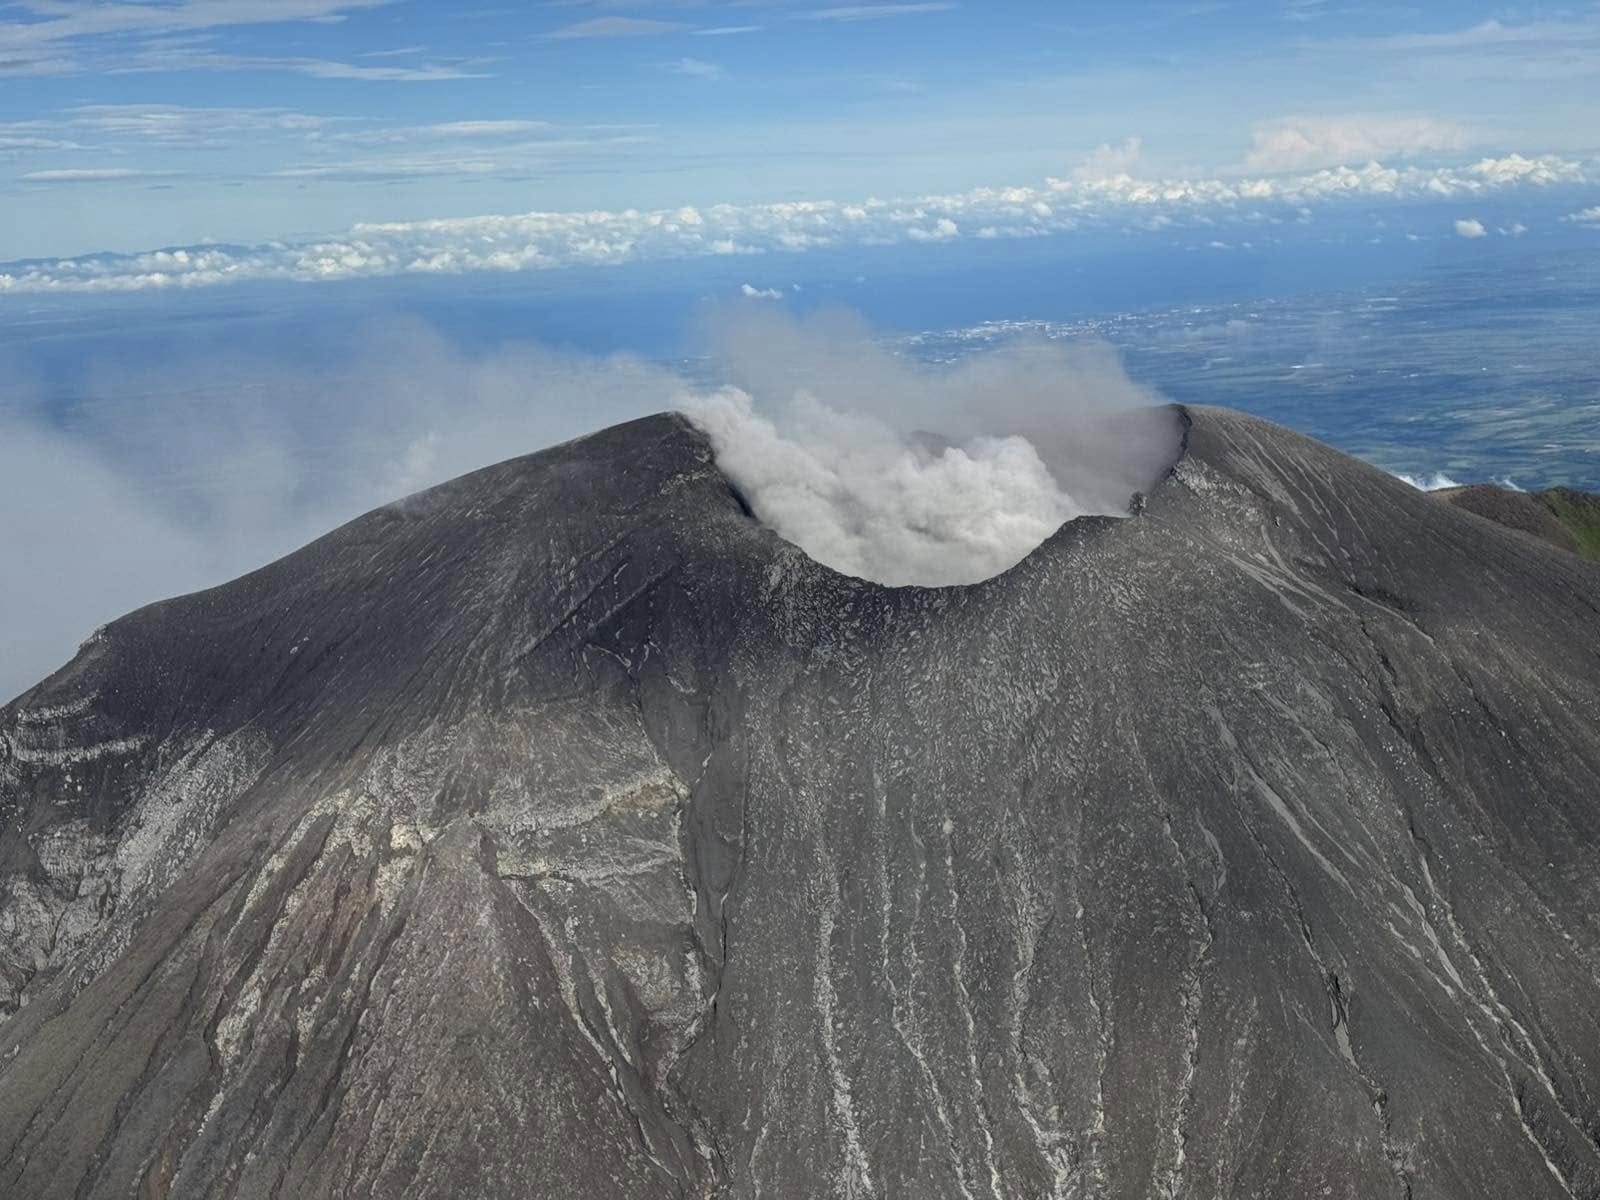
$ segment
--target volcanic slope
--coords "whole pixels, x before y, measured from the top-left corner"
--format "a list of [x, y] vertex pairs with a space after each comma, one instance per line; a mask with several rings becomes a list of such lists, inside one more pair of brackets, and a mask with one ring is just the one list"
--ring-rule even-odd
[[1600, 561], [1600, 495], [1565, 487], [1559, 487], [1529, 494], [1493, 484], [1477, 484], [1429, 492], [1432, 496], [1590, 559]]
[[1075, 520], [1011, 571], [970, 588], [890, 589], [831, 573], [755, 521], [689, 423], [663, 415], [498, 465], [373, 513], [232, 585], [143, 609], [95, 634], [68, 667], [0, 711], [0, 1195], [22, 1197], [900, 1197], [996, 1200], [1049, 1197], [1597, 1198], [1600, 1177], [1600, 568], [1452, 507], [1290, 431], [1225, 410], [1187, 409], [1183, 456], [1130, 517]]

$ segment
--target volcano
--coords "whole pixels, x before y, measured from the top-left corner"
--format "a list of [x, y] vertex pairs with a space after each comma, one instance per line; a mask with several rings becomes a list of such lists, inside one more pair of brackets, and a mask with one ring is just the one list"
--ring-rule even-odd
[[233, 584], [145, 608], [95, 633], [67, 667], [0, 711], [0, 1195], [23, 1198], [899, 1197], [998, 1200], [1049, 1197], [1597, 1198], [1600, 1179], [1600, 566], [1447, 504], [1291, 431], [1224, 409], [1185, 408], [1182, 454], [1127, 518], [1078, 518], [1005, 574], [967, 587], [893, 589], [828, 571], [758, 522], [692, 424], [661, 415], [485, 469], [378, 511]]

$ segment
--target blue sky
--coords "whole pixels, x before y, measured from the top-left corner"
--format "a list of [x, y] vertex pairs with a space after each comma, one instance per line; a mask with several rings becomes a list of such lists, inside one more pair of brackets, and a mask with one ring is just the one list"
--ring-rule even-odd
[[[1162, 3], [899, 3], [839, 5], [820, 0], [585, 0], [457, 6], [411, 0], [187, 0], [141, 3], [23, 0], [0, 4], [0, 261], [287, 239], [300, 246], [313, 234], [498, 214], [654, 211], [761, 206], [762, 217], [705, 225], [704, 246], [751, 250], [838, 239], [815, 221], [796, 226], [771, 206], [807, 200], [840, 205], [1027, 189], [1016, 202], [929, 208], [927, 221], [901, 217], [887, 232], [926, 240], [1059, 231], [1094, 180], [1177, 181], [1188, 187], [1308, 177], [1342, 164], [1410, 172], [1412, 194], [1425, 195], [1428, 170], [1464, 171], [1483, 161], [1547, 161], [1544, 182], [1588, 186], [1600, 140], [1600, 5], [1522, 8], [1469, 4], [1368, 5], [1325, 0]], [[495, 270], [550, 264], [585, 238], [569, 231], [553, 254], [543, 226], [503, 234]], [[613, 221], [588, 240], [598, 261], [659, 234]], [[436, 228], [423, 255], [385, 249], [388, 265], [468, 263]], [[1342, 184], [1279, 188], [1280, 209], [1352, 191]], [[345, 238], [319, 264], [356, 263]], [[1048, 180], [1082, 185], [1064, 208]], [[1101, 206], [1134, 205], [1123, 192], [1093, 192]], [[1510, 187], [1539, 181], [1535, 171], [1512, 168]], [[484, 228], [463, 227], [450, 236], [481, 244]], [[1026, 215], [1043, 202], [1056, 216]]]

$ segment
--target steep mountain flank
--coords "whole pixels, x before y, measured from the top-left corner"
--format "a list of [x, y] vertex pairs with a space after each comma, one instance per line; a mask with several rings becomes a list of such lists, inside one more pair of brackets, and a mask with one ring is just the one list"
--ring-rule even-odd
[[1563, 487], [1553, 488], [1534, 493], [1526, 493], [1491, 484], [1478, 484], [1431, 493], [1439, 498], [1510, 528], [1519, 530], [1589, 559], [1600, 561], [1600, 495]]
[[754, 521], [692, 426], [662, 415], [490, 468], [375, 512], [237, 583], [142, 610], [98, 632], [65, 669], [0, 711], [0, 1195], [35, 1197], [1189, 1197], [1600, 1197], [1600, 567], [1487, 523], [1287, 430], [1225, 410], [1191, 409], [1184, 455], [1130, 518], [1076, 520], [1004, 576], [965, 588], [890, 589], [831, 573]]

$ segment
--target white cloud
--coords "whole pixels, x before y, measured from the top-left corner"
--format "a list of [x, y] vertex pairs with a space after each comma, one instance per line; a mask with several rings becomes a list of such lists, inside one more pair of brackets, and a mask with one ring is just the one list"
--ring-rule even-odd
[[926, 242], [950, 240], [960, 236], [960, 230], [955, 222], [946, 217], [938, 219], [932, 227], [912, 226], [906, 230], [906, 236], [913, 241]]
[[1514, 223], [1507, 227], [1500, 228], [1498, 231], [1501, 235], [1515, 239], [1524, 236], [1528, 231], [1528, 227], [1521, 223]]
[[497, 139], [548, 133], [558, 128], [549, 122], [515, 119], [462, 121], [413, 126], [401, 126], [345, 132], [332, 135], [323, 140], [361, 145], [394, 145], [426, 141]]
[[1545, 45], [1555, 43], [1592, 42], [1597, 34], [1597, 25], [1581, 21], [1536, 21], [1509, 25], [1497, 19], [1489, 19], [1464, 29], [1435, 33], [1401, 34], [1366, 40], [1356, 43], [1376, 48], [1411, 52], [1444, 51], [1491, 48], [1498, 49]]
[[926, 3], [901, 3], [837, 6], [791, 14], [800, 19], [850, 22], [882, 19], [910, 15], [944, 12], [958, 8], [960, 4], [953, 2], [930, 2]]
[[[282, 356], [276, 340], [178, 341], [168, 353], [131, 358], [122, 350], [89, 351], [84, 380], [115, 374], [119, 394], [143, 397], [138, 421], [91, 422], [65, 433], [46, 419], [50, 388], [34, 386], [0, 345], [8, 404], [0, 412], [0, 480], [7, 482], [7, 520], [0, 521], [0, 560], [29, 567], [0, 573], [0, 702], [57, 668], [96, 625], [163, 597], [214, 585], [267, 562], [364, 511], [492, 462], [676, 405], [728, 415], [721, 466], [738, 473], [760, 515], [835, 567], [879, 577], [973, 580], [1011, 565], [1077, 512], [1124, 512], [1132, 492], [1151, 483], [1175, 456], [1180, 433], [1169, 410], [1148, 407], [1158, 398], [1130, 382], [1106, 347], [1022, 342], [954, 366], [917, 367], [889, 350], [863, 324], [834, 316], [795, 323], [772, 304], [729, 311], [709, 329], [713, 352], [703, 370], [734, 392], [708, 390], [671, 371], [625, 357], [596, 360], [523, 343], [466, 353], [420, 321], [398, 320], [302, 330], [306, 354]], [[779, 440], [775, 454], [753, 453], [763, 420]], [[796, 522], [809, 513], [821, 522], [811, 530]]]
[[17, 136], [6, 133], [0, 126], [0, 155], [8, 158], [27, 153], [55, 151], [83, 150], [83, 146], [75, 142], [35, 136]]
[[1098, 180], [1131, 175], [1142, 157], [1143, 146], [1141, 138], [1136, 136], [1128, 138], [1117, 147], [1105, 142], [1085, 158], [1073, 172], [1073, 178], [1083, 180]]
[[[245, 144], [257, 147], [272, 143], [282, 164], [266, 173], [275, 179], [400, 180], [430, 177], [499, 175], [506, 178], [561, 162], [612, 155], [651, 139], [648, 127], [607, 126], [565, 127], [527, 118], [475, 119], [409, 126], [377, 125], [360, 118], [335, 118], [276, 108], [206, 108], [171, 105], [100, 105], [79, 107], [29, 121], [0, 124], [0, 162], [24, 155], [92, 150], [99, 161], [56, 160], [65, 170], [36, 172], [31, 184], [140, 178], [156, 174], [153, 169], [127, 175], [135, 163], [152, 167], [174, 159], [151, 160], [147, 152], [229, 151]], [[174, 165], [193, 169], [189, 161]]]
[[438, 155], [401, 156], [332, 163], [296, 164], [274, 171], [271, 176], [284, 179], [365, 180], [397, 180], [452, 176], [486, 176], [500, 172], [502, 164], [495, 158], [442, 154]]
[[[562, 160], [605, 156], [649, 139], [624, 127], [564, 128], [533, 121], [478, 121], [345, 132], [309, 140], [305, 148], [310, 154], [270, 173], [275, 178], [339, 180], [401, 180], [434, 177], [509, 177]], [[322, 157], [329, 146], [392, 147], [392, 153], [337, 160]]]
[[12, 51], [0, 55], [0, 78], [29, 78], [72, 74], [81, 71], [82, 67], [75, 59], [62, 55], [33, 51]]
[[690, 57], [685, 57], [666, 64], [665, 69], [672, 73], [694, 78], [710, 80], [720, 79], [724, 72], [719, 65]]
[[1031, 443], [1021, 437], [979, 438], [934, 452], [922, 450], [877, 419], [835, 409], [804, 392], [780, 408], [781, 424], [754, 409], [750, 395], [732, 388], [686, 402], [687, 415], [712, 439], [719, 463], [765, 523], [823, 564], [844, 573], [896, 586], [969, 584], [989, 578], [1016, 564], [1066, 522], [1085, 512], [1057, 483]]
[[1529, 159], [1515, 152], [1504, 157], [1483, 159], [1469, 168], [1473, 175], [1494, 186], [1506, 186], [1523, 183], [1545, 186], [1557, 184], [1587, 182], [1588, 176], [1581, 165], [1550, 154]]
[[1453, 225], [1456, 235], [1466, 239], [1479, 239], [1486, 236], [1486, 229], [1478, 219], [1457, 219]]
[[1428, 117], [1364, 116], [1358, 115], [1311, 118], [1290, 118], [1256, 127], [1252, 132], [1253, 146], [1244, 163], [1249, 170], [1270, 172], [1366, 162], [1374, 160], [1464, 149], [1472, 139], [1468, 129], [1456, 123]]
[[1583, 225], [1591, 225], [1600, 226], [1600, 206], [1595, 206], [1570, 214], [1562, 219], [1565, 221]]
[[142, 179], [171, 178], [168, 174], [124, 168], [74, 168], [70, 169], [41, 170], [22, 175], [23, 181], [33, 183], [74, 183], [123, 182]]
[[44, 19], [33, 21], [0, 21], [0, 51], [23, 50], [103, 36], [132, 34], [149, 36], [257, 24], [339, 20], [353, 11], [386, 6], [394, 0], [232, 0], [184, 0], [171, 4], [123, 3], [76, 3], [71, 0], [35, 0], [27, 6]]
[[784, 293], [779, 289], [775, 288], [759, 289], [748, 283], [743, 283], [740, 289], [741, 293], [745, 298], [776, 301], [784, 299]]
[[0, 572], [0, 704], [61, 665], [93, 629], [136, 606], [227, 579], [235, 571], [208, 569], [210, 556], [196, 536], [154, 509], [143, 490], [119, 470], [119, 464], [57, 430], [0, 413], [0, 468], [7, 482], [7, 519], [0, 523], [0, 552], [10, 561], [28, 563], [27, 570]]
[[1326, 6], [1329, 0], [1281, 0], [1280, 11], [1284, 20], [1296, 22], [1308, 22], [1316, 20], [1326, 15]]
[[281, 108], [195, 107], [168, 104], [146, 105], [84, 105], [67, 110], [60, 119], [64, 128], [104, 138], [122, 139], [138, 144], [183, 148], [235, 145], [244, 137], [255, 139], [277, 135], [296, 137], [313, 134], [334, 124], [333, 119]]
[[744, 35], [760, 32], [766, 27], [758, 25], [742, 25], [740, 26], [723, 26], [698, 29], [691, 31], [695, 36], [707, 36], [711, 37]]
[[649, 36], [678, 32], [686, 28], [681, 23], [652, 19], [614, 16], [594, 18], [563, 27], [547, 35], [549, 40], [568, 40]]
[[440, 123], [403, 129], [399, 132], [431, 137], [452, 138], [499, 137], [532, 132], [552, 127], [546, 122], [519, 120], [477, 120]]
[[233, 55], [184, 50], [140, 55], [122, 69], [131, 72], [167, 72], [179, 70], [240, 71], [282, 71], [316, 78], [372, 82], [436, 82], [486, 78], [487, 74], [461, 65], [429, 64], [415, 67], [367, 66], [314, 58]]
[[1593, 14], [1586, 17], [1573, 11], [1567, 19], [1538, 19], [1519, 23], [1490, 19], [1465, 28], [1438, 32], [1333, 39], [1306, 45], [1309, 50], [1345, 54], [1368, 75], [1373, 71], [1373, 60], [1381, 55], [1402, 63], [1412, 79], [1447, 72], [1455, 82], [1499, 81], [1547, 86], [1554, 81], [1592, 78], [1600, 74], [1600, 18]]
[[750, 312], [722, 340], [729, 387], [683, 400], [683, 409], [711, 438], [721, 466], [762, 520], [815, 559], [837, 570], [892, 585], [971, 584], [1011, 567], [1072, 518], [1088, 513], [1125, 516], [1132, 493], [1147, 489], [1174, 458], [1181, 435], [1169, 410], [1151, 406], [1158, 398], [1130, 382], [1106, 347], [1021, 342], [948, 368], [919, 368], [867, 341], [859, 325], [830, 316], [799, 324], [771, 310]]
[[1441, 472], [1437, 472], [1429, 474], [1415, 475], [1397, 472], [1395, 476], [1418, 490], [1431, 492], [1462, 487], [1461, 483]]
[[6, 405], [0, 407], [0, 479], [7, 509], [0, 523], [0, 560], [29, 566], [0, 572], [0, 703], [60, 665], [96, 626], [152, 601], [223, 582], [287, 552], [366, 510], [486, 464], [668, 407], [685, 386], [679, 376], [624, 358], [592, 361], [524, 343], [488, 353], [464, 353], [426, 325], [408, 319], [304, 333], [319, 348], [312, 362], [252, 347], [250, 337], [224, 347], [203, 339], [177, 339], [171, 353], [134, 359], [114, 350], [92, 351], [83, 378], [117, 377], [121, 393], [147, 397], [138, 422], [93, 422], [66, 432], [41, 417], [49, 398], [0, 346], [0, 373], [7, 381]]
[[[1209, 227], [1223, 220], [1309, 221], [1316, 205], [1470, 200], [1506, 190], [1583, 183], [1600, 175], [1584, 163], [1553, 157], [1509, 156], [1455, 167], [1340, 167], [1299, 174], [1229, 178], [1138, 179], [1124, 172], [1099, 178], [1084, 172], [1036, 186], [988, 188], [900, 201], [873, 199], [857, 202], [821, 200], [660, 210], [545, 212], [358, 225], [340, 234], [286, 240], [249, 248], [198, 247], [190, 250], [63, 259], [0, 266], [0, 293], [80, 292], [202, 287], [232, 281], [283, 279], [310, 281], [368, 276], [529, 270], [727, 255], [799, 252], [819, 248], [1048, 236], [1072, 231]], [[310, 162], [288, 167], [282, 177], [372, 179], [503, 172], [507, 160], [476, 148], [470, 153], [425, 153], [344, 163]], [[35, 182], [69, 182], [64, 174]]]
[[1140, 207], [1193, 208], [1203, 206], [1264, 202], [1300, 205], [1335, 199], [1438, 199], [1481, 194], [1498, 189], [1524, 185], [1539, 187], [1587, 182], [1595, 172], [1581, 162], [1550, 155], [1528, 158], [1514, 153], [1502, 158], [1487, 158], [1466, 166], [1429, 168], [1387, 166], [1373, 161], [1360, 168], [1339, 166], [1301, 174], [1235, 179], [1220, 178], [1141, 180], [1122, 174], [1097, 179], [1078, 174], [1067, 180], [1050, 180], [1049, 187], [1059, 193]]
[[306, 22], [324, 24], [339, 22], [355, 12], [388, 6], [396, 0], [177, 0], [169, 3], [115, 2], [108, 0], [21, 0], [8, 7], [30, 10], [39, 20], [0, 20], [0, 76], [180, 70], [282, 70], [323, 78], [405, 81], [471, 78], [471, 73], [454, 64], [401, 67], [362, 66], [306, 57], [280, 58], [214, 53], [197, 43], [209, 32], [233, 27]]

